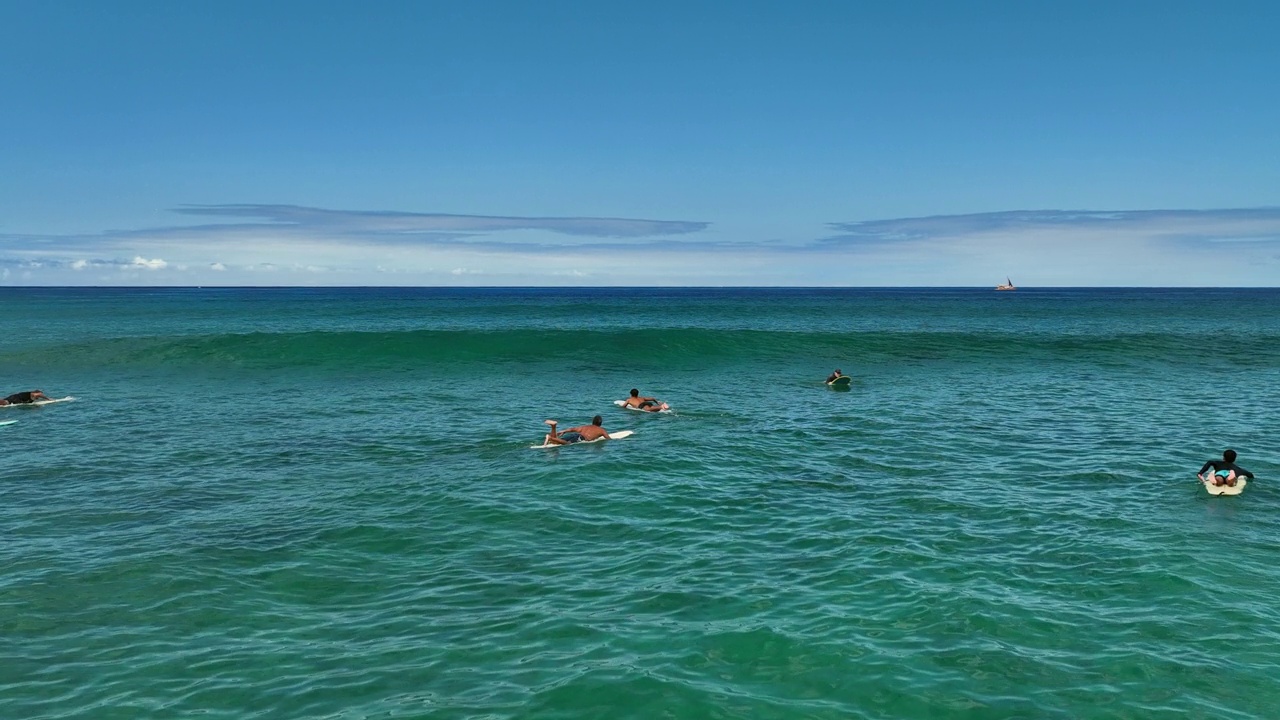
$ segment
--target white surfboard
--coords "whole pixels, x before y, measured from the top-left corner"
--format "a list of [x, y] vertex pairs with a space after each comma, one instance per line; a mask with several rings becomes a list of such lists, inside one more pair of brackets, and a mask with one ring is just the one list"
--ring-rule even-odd
[[1206, 491], [1212, 495], [1237, 495], [1241, 493], [1247, 484], [1247, 478], [1237, 478], [1235, 486], [1227, 485], [1215, 485], [1213, 481], [1213, 473], [1207, 473], [1204, 475], [1198, 476]]
[[11, 425], [16, 423], [19, 421], [13, 420], [9, 420], [5, 421], [0, 421], [0, 426], [1, 426]]
[[18, 403], [0, 406], [0, 408], [12, 408], [23, 407], [40, 406], [57, 403], [71, 401], [75, 399], [74, 397], [70, 396], [59, 398], [40, 399], [32, 403]]
[[[603, 440], [606, 438], [599, 438], [595, 440], [581, 441], [576, 443], [562, 444], [547, 443], [530, 446], [530, 449], [562, 448], [595, 443]], [[632, 435], [634, 431], [630, 430], [624, 430], [608, 434], [608, 440], [616, 440], [626, 438]]]
[[639, 412], [650, 413], [656, 412], [659, 413], [670, 413], [674, 411], [669, 407], [656, 411], [652, 411], [627, 405], [625, 400], [614, 400], [614, 404], [625, 409]]

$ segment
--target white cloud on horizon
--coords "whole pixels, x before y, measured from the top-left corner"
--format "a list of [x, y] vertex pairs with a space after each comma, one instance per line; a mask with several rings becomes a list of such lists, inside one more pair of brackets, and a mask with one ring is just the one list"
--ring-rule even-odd
[[123, 266], [122, 269], [142, 269], [154, 271], [164, 269], [169, 265], [165, 260], [157, 258], [155, 259], [146, 259], [140, 256], [136, 256], [127, 266]]
[[[799, 230], [787, 239], [724, 238], [708, 225], [629, 220], [632, 233], [663, 227], [680, 238], [635, 234], [627, 236], [606, 218], [539, 219], [399, 213], [328, 211], [292, 206], [200, 206], [230, 218], [271, 211], [274, 223], [207, 225], [190, 228], [159, 228], [71, 237], [0, 235], [0, 265], [35, 270], [43, 284], [80, 284], [70, 271], [105, 267], [141, 271], [154, 280], [144, 280], [136, 273], [121, 278], [178, 284], [255, 284], [254, 276], [273, 273], [272, 283], [315, 284], [322, 275], [324, 284], [393, 284], [550, 284], [662, 285], [982, 285], [1013, 276], [1020, 285], [1277, 285], [1276, 248], [1280, 246], [1280, 208], [1168, 211], [1021, 211], [831, 223], [827, 233]], [[423, 228], [471, 228], [466, 238]], [[613, 235], [576, 235], [594, 227]], [[500, 233], [509, 240], [486, 239], [484, 233]]]

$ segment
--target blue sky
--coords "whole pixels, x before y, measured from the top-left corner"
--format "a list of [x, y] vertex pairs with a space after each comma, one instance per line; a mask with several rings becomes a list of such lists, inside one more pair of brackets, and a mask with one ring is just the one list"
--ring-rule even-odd
[[1280, 47], [1273, 38], [1280, 12], [1272, 2], [1105, 2], [495, 2], [26, 2], [0, 0], [5, 36], [0, 55], [0, 285], [682, 285], [991, 286], [1011, 276], [1017, 285], [1279, 285], [1280, 270]]

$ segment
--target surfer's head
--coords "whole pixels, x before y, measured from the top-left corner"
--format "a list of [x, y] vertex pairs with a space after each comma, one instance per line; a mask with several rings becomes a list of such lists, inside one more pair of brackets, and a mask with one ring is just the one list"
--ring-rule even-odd
[[1223, 460], [1229, 463], [1234, 463], [1237, 457], [1237, 453], [1232, 449], [1226, 449], [1223, 453]]
[[630, 390], [630, 396], [633, 397], [638, 397], [638, 391], [639, 390], [634, 388]]
[[602, 415], [595, 415], [591, 423], [596, 426], [602, 426]]

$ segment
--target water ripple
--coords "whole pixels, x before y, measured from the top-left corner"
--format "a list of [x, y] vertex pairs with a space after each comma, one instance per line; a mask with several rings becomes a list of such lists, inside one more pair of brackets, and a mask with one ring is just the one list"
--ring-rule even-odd
[[[79, 402], [25, 414], [4, 438], [48, 450], [14, 454], [0, 481], [0, 638], [0, 716], [19, 718], [253, 717], [358, 718], [670, 717], [675, 718], [990, 718], [1271, 717], [1280, 699], [1280, 574], [1275, 569], [1278, 494], [1264, 478], [1276, 474], [1276, 357], [1269, 324], [1243, 354], [1189, 357], [1169, 350], [1180, 338], [1214, 336], [1217, 321], [1192, 312], [1171, 335], [1117, 329], [1099, 317], [1075, 317], [1009, 356], [988, 353], [1009, 334], [992, 328], [964, 341], [924, 330], [902, 337], [851, 330], [832, 333], [748, 329], [712, 341], [715, 368], [674, 356], [698, 353], [696, 332], [678, 334], [650, 356], [610, 371], [553, 337], [555, 352], [573, 361], [525, 376], [537, 403], [516, 402], [493, 380], [509, 370], [504, 362], [462, 370], [381, 359], [359, 377], [363, 403], [336, 402], [332, 374], [274, 370], [276, 355], [322, 340], [313, 334], [116, 343], [118, 361]], [[1240, 498], [1208, 498], [1191, 474], [1228, 443], [1251, 449], [1248, 464], [1260, 477]], [[634, 437], [595, 446], [533, 451], [544, 416], [578, 423], [598, 412]], [[677, 404], [673, 415], [624, 414], [606, 403], [638, 382]], [[195, 367], [202, 347], [220, 353], [204, 371], [178, 378], [130, 356], [155, 346]], [[853, 389], [831, 392], [820, 383], [828, 359], [863, 358]], [[1240, 398], [1230, 417], [1202, 410], [1209, 388]], [[775, 345], [748, 358], [730, 383], [723, 367], [762, 338]], [[251, 405], [226, 399], [239, 386], [286, 400]], [[130, 404], [162, 375], [183, 391]], [[639, 353], [655, 333], [608, 335]], [[343, 342], [356, 347], [364, 335], [344, 329]], [[472, 338], [473, 355], [495, 341]], [[750, 325], [749, 314], [715, 321]]]

